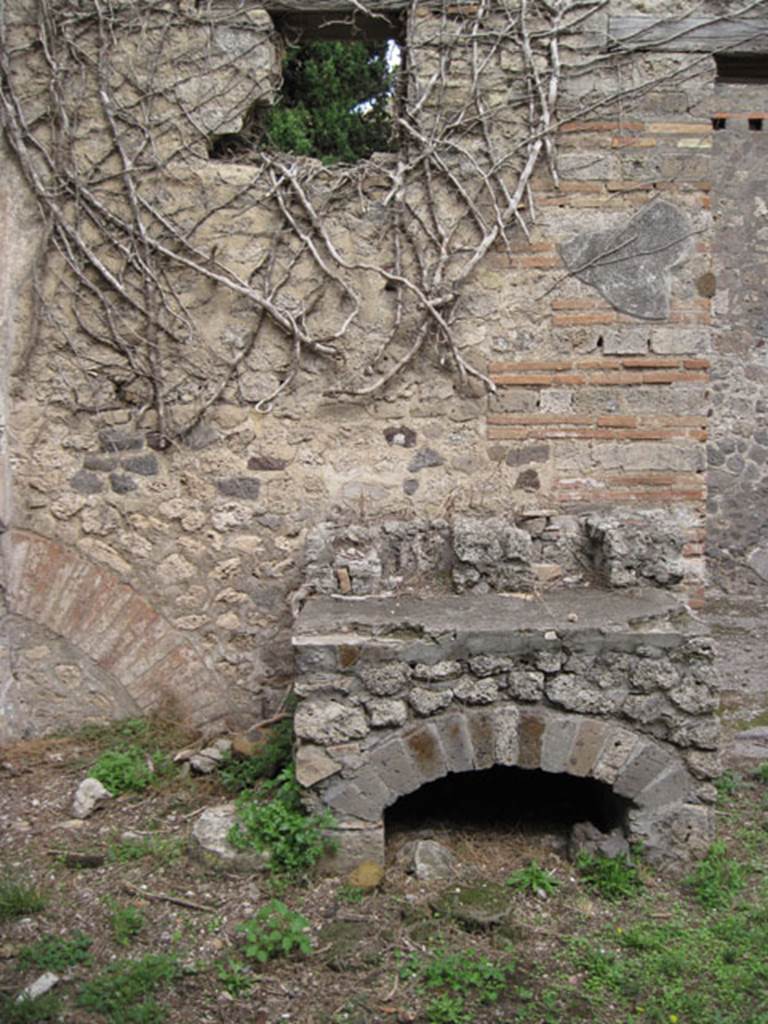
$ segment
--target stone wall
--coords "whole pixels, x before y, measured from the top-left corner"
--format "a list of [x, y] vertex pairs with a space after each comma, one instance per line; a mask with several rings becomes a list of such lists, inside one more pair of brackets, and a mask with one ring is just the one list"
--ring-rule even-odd
[[[530, 240], [517, 230], [488, 252], [461, 301], [455, 334], [465, 356], [490, 373], [497, 393], [461, 389], [433, 354], [424, 354], [379, 396], [357, 401], [329, 394], [340, 370], [312, 360], [274, 404], [263, 402], [285, 373], [289, 357], [277, 331], [267, 334], [196, 428], [168, 448], [135, 380], [109, 381], [87, 361], [98, 356], [75, 317], [60, 259], [52, 255], [46, 280], [53, 311], [36, 336], [4, 333], [17, 367], [9, 387], [15, 507], [3, 550], [19, 569], [9, 595], [25, 711], [9, 728], [16, 735], [53, 728], [53, 718], [103, 717], [175, 698], [181, 708], [254, 717], [271, 710], [294, 675], [290, 608], [313, 589], [370, 593], [364, 578], [399, 585], [453, 585], [459, 562], [472, 568], [457, 584], [466, 589], [497, 588], [495, 553], [454, 559], [457, 532], [465, 519], [504, 517], [525, 555], [506, 555], [509, 588], [535, 591], [562, 584], [661, 585], [700, 605], [703, 585], [713, 270], [710, 198], [714, 60], [665, 47], [590, 64], [586, 56], [609, 51], [608, 17], [633, 10], [614, 1], [574, 32], [562, 84], [559, 184], [542, 165], [531, 187], [536, 216]], [[278, 50], [267, 13], [254, 8], [230, 30], [196, 21], [167, 43], [185, 55], [178, 81], [166, 81], [158, 147], [165, 161], [146, 174], [147, 194], [190, 229], [192, 240], [246, 280], [256, 271], [280, 220], [263, 202], [268, 187], [246, 163], [209, 160], [209, 136], [234, 131], [248, 106], [274, 96]], [[245, 347], [254, 323], [254, 308], [225, 289], [175, 268], [168, 275], [201, 329], [194, 350], [197, 378], [177, 381], [178, 404], [191, 403], [220, 363]], [[328, 169], [316, 185], [332, 216], [335, 243], [363, 263], [381, 250], [381, 209], [388, 191], [376, 168], [396, 162], [396, 155], [381, 155], [354, 184], [327, 195]], [[134, 601], [156, 630], [147, 691], [137, 695], [134, 678], [91, 635], [103, 627], [78, 618], [78, 600], [103, 604], [110, 643], [118, 644], [125, 602]], [[345, 371], [353, 372], [385, 339], [394, 311], [393, 295], [370, 275], [356, 275], [361, 311], [344, 340]], [[391, 565], [377, 540], [389, 523], [444, 524], [406, 566]], [[513, 52], [489, 70], [500, 108], [498, 133], [520, 132]], [[428, 77], [439, 52], [439, 34], [426, 3], [412, 27], [410, 60], [417, 76]], [[307, 585], [303, 548], [322, 522], [335, 538], [333, 554]], [[725, 394], [731, 380], [750, 380], [757, 417], [759, 376], [735, 356], [718, 364], [716, 385]], [[741, 481], [749, 478], [726, 450], [737, 399], [721, 402], [715, 448]], [[717, 481], [718, 538], [744, 504], [727, 477]], [[81, 157], [97, 164], [100, 121], [83, 96]], [[194, 71], [208, 52], [236, 53], [218, 80]], [[41, 66], [31, 61], [25, 88], [30, 105], [44, 103], [46, 82]], [[52, 557], [60, 567], [57, 609], [33, 596], [46, 588]], [[296, 265], [293, 285], [300, 296], [314, 286], [312, 266]], [[126, 629], [124, 652], [149, 645], [149, 636]], [[135, 42], [125, 39], [112, 60], [133, 60]], [[177, 116], [181, 93], [196, 113], [191, 120]], [[461, 104], [460, 71], [446, 103]], [[161, 661], [170, 649], [183, 661], [184, 671]], [[56, 716], [42, 712], [56, 693]], [[237, 216], [221, 211], [237, 197]], [[642, 5], [668, 15], [669, 5]], [[666, 551], [661, 562], [642, 550]]]

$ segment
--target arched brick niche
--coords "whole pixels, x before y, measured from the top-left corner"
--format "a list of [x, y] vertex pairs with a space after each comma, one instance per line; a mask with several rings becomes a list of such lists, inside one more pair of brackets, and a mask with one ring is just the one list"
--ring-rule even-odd
[[[38, 534], [15, 530], [4, 538], [7, 563], [7, 604], [11, 616], [39, 626], [66, 642], [69, 659], [89, 669], [82, 677], [121, 696], [116, 706], [145, 713], [171, 699], [179, 715], [191, 725], [211, 722], [226, 711], [225, 695], [215, 675], [193, 643], [163, 618], [145, 596], [104, 566], [91, 561], [75, 549]], [[27, 707], [35, 701], [34, 680], [15, 679], [15, 686], [22, 692], [16, 698]], [[76, 708], [79, 701], [85, 714], [86, 700], [74, 684], [64, 699]], [[56, 657], [61, 653], [52, 650], [50, 672], [54, 671]], [[69, 720], [60, 707], [57, 712], [60, 722]]]
[[629, 840], [643, 845], [649, 858], [673, 870], [705, 852], [713, 836], [712, 779], [718, 772], [717, 684], [710, 645], [695, 622], [665, 594], [623, 595], [564, 591], [542, 603], [510, 596], [442, 597], [434, 600], [318, 599], [307, 604], [295, 627], [298, 679], [296, 772], [309, 806], [330, 808], [336, 819], [340, 867], [361, 857], [384, 860], [384, 811], [402, 797], [441, 777], [502, 765], [595, 779], [627, 801], [626, 829]]

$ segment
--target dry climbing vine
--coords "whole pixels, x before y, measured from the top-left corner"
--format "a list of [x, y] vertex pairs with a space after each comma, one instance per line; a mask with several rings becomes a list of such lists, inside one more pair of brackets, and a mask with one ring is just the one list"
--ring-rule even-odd
[[[573, 53], [570, 46], [584, 22], [603, 8], [607, 0], [410, 0], [410, 4], [368, 4], [358, 0], [333, 5], [377, 19], [405, 9], [409, 50], [395, 118], [400, 152], [375, 156], [354, 166], [328, 168], [313, 160], [254, 149], [236, 165], [210, 165], [206, 146], [218, 127], [274, 93], [274, 63], [257, 82], [245, 75], [276, 42], [267, 18], [260, 20], [231, 2], [202, 4], [105, 0], [31, 0], [3, 21], [0, 57], [2, 112], [6, 136], [47, 227], [44, 258], [58, 272], [39, 275], [39, 328], [54, 333], [60, 350], [79, 373], [72, 378], [71, 401], [76, 409], [132, 408], [138, 423], [152, 411], [161, 445], [190, 433], [215, 403], [232, 399], [264, 411], [306, 374], [328, 373], [327, 394], [373, 397], [410, 366], [420, 373], [436, 362], [454, 372], [462, 388], [494, 386], [466, 354], [460, 335], [464, 297], [490, 251], [511, 251], [514, 234], [528, 236], [536, 217], [535, 172], [545, 165], [556, 185], [558, 104], [563, 74], [587, 73], [616, 55]], [[376, 236], [350, 246], [350, 230], [367, 219]], [[382, 320], [373, 331], [363, 309], [373, 294]], [[259, 227], [256, 239], [237, 236], [240, 222]], [[220, 311], [211, 315], [210, 295], [219, 296]], [[307, 8], [286, 0], [280, 10]], [[616, 95], [583, 109], [617, 102]]]

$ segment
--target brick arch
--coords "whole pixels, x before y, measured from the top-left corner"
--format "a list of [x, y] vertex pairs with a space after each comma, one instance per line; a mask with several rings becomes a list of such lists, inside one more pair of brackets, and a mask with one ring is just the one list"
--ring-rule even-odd
[[686, 804], [693, 796], [695, 783], [680, 757], [653, 740], [613, 721], [554, 711], [548, 708], [502, 705], [481, 710], [451, 711], [390, 734], [370, 750], [365, 765], [350, 778], [329, 780], [321, 793], [322, 802], [338, 815], [381, 829], [386, 808], [428, 783], [452, 773], [462, 773], [502, 765], [591, 778], [609, 785], [615, 794], [627, 799], [629, 838], [653, 847], [662, 821]]
[[14, 530], [8, 539], [8, 611], [47, 627], [110, 674], [144, 712], [151, 710], [170, 696], [174, 699], [184, 720], [196, 726], [220, 716], [225, 709], [222, 687], [193, 644], [161, 616], [145, 597], [107, 568], [88, 559], [72, 547], [31, 532]]

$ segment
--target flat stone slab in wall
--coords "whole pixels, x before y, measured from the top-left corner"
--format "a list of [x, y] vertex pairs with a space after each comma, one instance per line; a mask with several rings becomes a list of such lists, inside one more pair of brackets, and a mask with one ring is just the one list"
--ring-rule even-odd
[[342, 864], [364, 847], [367, 858], [384, 858], [384, 811], [399, 798], [442, 776], [504, 765], [597, 779], [624, 801], [627, 839], [643, 844], [649, 858], [673, 870], [705, 852], [713, 836], [713, 779], [719, 772], [718, 682], [713, 663], [714, 650], [700, 623], [670, 595], [657, 591], [622, 593], [582, 589], [546, 594], [546, 598], [493, 595], [444, 595], [439, 598], [315, 598], [308, 602], [295, 623], [297, 776], [311, 809], [330, 808], [335, 816]]

